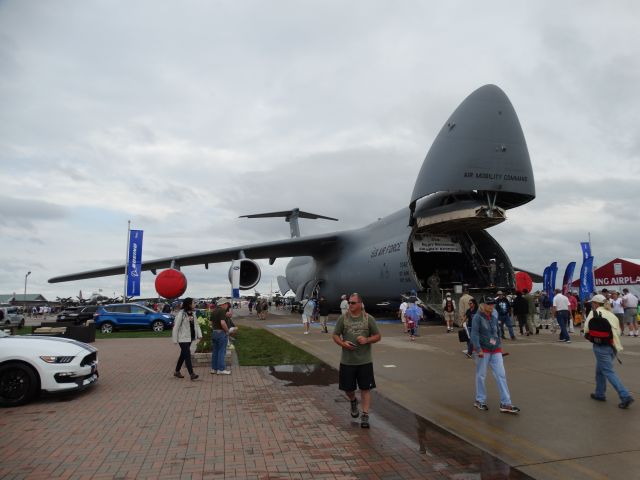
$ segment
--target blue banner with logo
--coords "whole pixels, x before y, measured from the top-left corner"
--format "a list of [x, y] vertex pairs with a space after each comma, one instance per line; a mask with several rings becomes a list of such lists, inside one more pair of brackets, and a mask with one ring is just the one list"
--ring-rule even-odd
[[590, 243], [588, 242], [582, 242], [580, 243], [583, 255], [583, 261], [588, 259], [588, 258], [592, 256], [591, 253]]
[[556, 279], [558, 270], [557, 263], [558, 262], [554, 262], [549, 266], [550, 270], [550, 284], [549, 295], [552, 296], [556, 287]]
[[579, 296], [581, 301], [586, 301], [584, 300], [589, 299], [594, 290], [593, 271], [593, 262], [594, 258], [591, 256], [584, 260], [581, 268], [580, 279], [580, 287]]
[[549, 282], [547, 286], [547, 294], [549, 298], [553, 298], [553, 292], [556, 288], [556, 276], [558, 273], [558, 262], [553, 262], [549, 267]]
[[565, 296], [569, 292], [573, 278], [574, 273], [576, 264], [576, 262], [570, 262], [565, 269], [565, 273], [563, 278], [562, 287], [562, 292]]
[[142, 252], [143, 230], [130, 230], [129, 237], [129, 247], [127, 267], [127, 295], [128, 297], [140, 295], [141, 260]]
[[548, 266], [544, 268], [543, 275], [543, 290], [549, 295], [550, 275], [550, 267]]

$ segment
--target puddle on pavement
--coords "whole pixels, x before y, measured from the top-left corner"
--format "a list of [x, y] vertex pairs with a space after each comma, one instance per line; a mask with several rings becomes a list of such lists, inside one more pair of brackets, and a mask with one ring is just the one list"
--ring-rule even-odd
[[[428, 457], [434, 468], [444, 473], [452, 460], [468, 471], [450, 476], [456, 480], [479, 479], [504, 480], [508, 479], [523, 480], [530, 480], [531, 477], [511, 467], [496, 457], [472, 445], [438, 426], [381, 395], [378, 391], [372, 390], [372, 405], [375, 405], [375, 421], [396, 444], [402, 444]], [[334, 398], [335, 402], [347, 402], [346, 397], [337, 391], [338, 371], [325, 364], [316, 365], [284, 365], [265, 367], [265, 372], [284, 383], [284, 386], [313, 386], [326, 387], [328, 391], [326, 398]]]
[[328, 386], [333, 384], [337, 384], [337, 372], [332, 368], [325, 364], [302, 364], [300, 365], [282, 365], [266, 367], [270, 375], [279, 380], [287, 382], [284, 386]]

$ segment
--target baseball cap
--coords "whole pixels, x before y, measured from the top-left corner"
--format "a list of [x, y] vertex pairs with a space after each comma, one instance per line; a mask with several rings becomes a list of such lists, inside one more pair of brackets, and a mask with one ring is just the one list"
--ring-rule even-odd
[[216, 301], [216, 305], [222, 305], [226, 303], [231, 304], [231, 300], [228, 298], [226, 298], [222, 297]]
[[603, 304], [606, 302], [606, 298], [604, 296], [600, 294], [597, 294], [592, 297], [591, 302], [600, 303], [598, 304]]
[[488, 304], [489, 305], [493, 305], [496, 303], [494, 298], [492, 297], [485, 297], [482, 303]]

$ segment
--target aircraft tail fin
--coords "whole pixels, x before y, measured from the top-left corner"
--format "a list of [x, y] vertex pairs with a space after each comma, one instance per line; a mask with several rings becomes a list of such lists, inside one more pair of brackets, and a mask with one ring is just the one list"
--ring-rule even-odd
[[298, 218], [313, 219], [325, 219], [334, 221], [338, 221], [338, 219], [317, 214], [302, 211], [295, 207], [294, 209], [286, 211], [271, 212], [265, 213], [246, 215], [241, 216], [238, 218], [261, 218], [284, 217], [286, 222], [290, 223], [291, 238], [300, 237], [300, 232], [298, 222]]
[[283, 295], [284, 296], [291, 288], [286, 277], [284, 276], [277, 276], [277, 282], [282, 296]]

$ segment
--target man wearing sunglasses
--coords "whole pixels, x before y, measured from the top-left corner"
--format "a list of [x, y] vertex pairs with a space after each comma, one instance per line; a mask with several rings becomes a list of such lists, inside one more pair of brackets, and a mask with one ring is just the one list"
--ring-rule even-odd
[[342, 349], [339, 374], [339, 389], [345, 392], [351, 403], [351, 416], [357, 419], [360, 415], [357, 399], [355, 393], [356, 388], [360, 388], [362, 405], [361, 428], [369, 428], [370, 389], [375, 388], [375, 383], [372, 359], [371, 344], [380, 341], [381, 335], [374, 318], [363, 310], [362, 299], [358, 293], [353, 293], [349, 298], [349, 309], [347, 313], [340, 316], [334, 328], [333, 339]]

